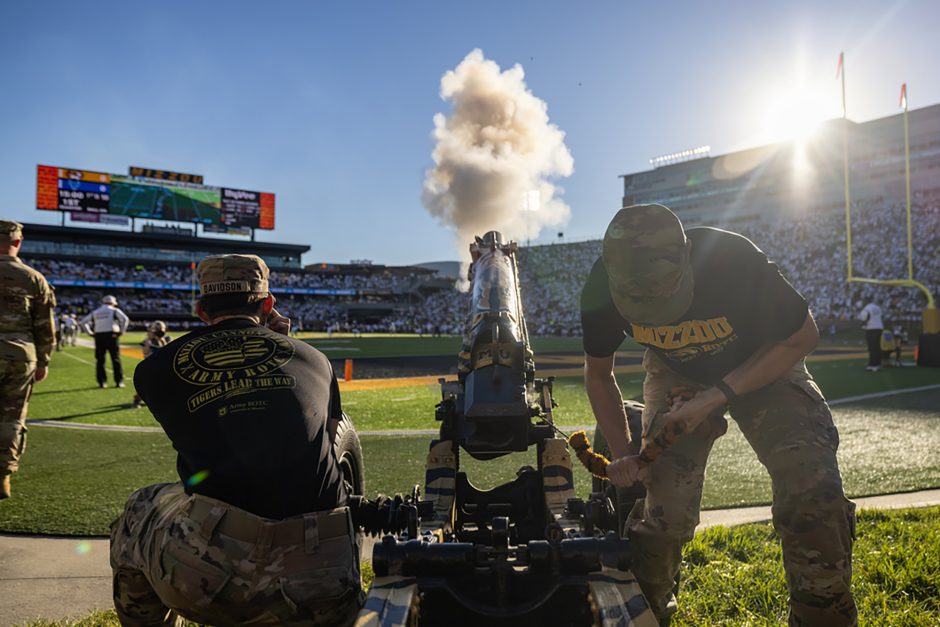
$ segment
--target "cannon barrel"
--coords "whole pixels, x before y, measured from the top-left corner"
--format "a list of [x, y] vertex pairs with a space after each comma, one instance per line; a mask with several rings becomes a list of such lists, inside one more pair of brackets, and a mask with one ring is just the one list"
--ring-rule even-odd
[[500, 232], [491, 231], [475, 239], [470, 248], [472, 263], [470, 267], [470, 302], [461, 350], [458, 359], [458, 381], [441, 383], [444, 401], [438, 409], [438, 418], [443, 421], [441, 438], [452, 439], [477, 459], [489, 459], [512, 452], [524, 451], [539, 438], [545, 437], [544, 428], [531, 424], [531, 418], [543, 412], [539, 390], [535, 387], [535, 366], [523, 312], [518, 272], [516, 243], [505, 243]]

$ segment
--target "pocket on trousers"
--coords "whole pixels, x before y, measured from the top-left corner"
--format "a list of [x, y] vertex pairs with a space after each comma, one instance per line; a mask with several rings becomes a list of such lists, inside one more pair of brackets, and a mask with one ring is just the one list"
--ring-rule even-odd
[[22, 457], [25, 451], [27, 441], [27, 437], [28, 429], [25, 423], [22, 426], [19, 437], [19, 440], [17, 444], [17, 458]]
[[806, 379], [787, 380], [788, 385], [797, 390], [804, 397], [812, 401], [804, 411], [805, 415], [810, 422], [809, 426], [816, 435], [820, 443], [837, 451], [840, 441], [838, 431], [832, 419], [832, 415], [819, 387], [813, 380]]
[[230, 578], [230, 574], [219, 567], [207, 562], [179, 547], [174, 547], [171, 542], [164, 550], [161, 558], [162, 582], [167, 585], [161, 586], [160, 596], [169, 607], [183, 609], [191, 607], [203, 608], [211, 604]]
[[311, 613], [320, 614], [330, 611], [344, 611], [344, 607], [336, 602], [345, 599], [351, 599], [358, 591], [360, 587], [352, 569], [348, 567], [331, 567], [293, 573], [280, 579], [281, 593], [289, 607], [295, 612], [303, 616]]
[[786, 382], [798, 389], [812, 400], [815, 402], [825, 402], [825, 399], [818, 385], [812, 379], [794, 379]]

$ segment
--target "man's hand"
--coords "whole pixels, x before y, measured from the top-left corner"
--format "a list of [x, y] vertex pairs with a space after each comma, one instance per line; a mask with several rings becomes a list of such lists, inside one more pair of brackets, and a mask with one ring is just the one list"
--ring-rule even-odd
[[265, 326], [269, 329], [287, 336], [290, 334], [291, 322], [289, 318], [280, 314], [276, 309], [272, 309], [266, 321]]
[[607, 474], [608, 478], [613, 485], [624, 488], [629, 487], [640, 481], [646, 482], [648, 478], [648, 468], [645, 464], [641, 463], [638, 456], [634, 455], [619, 458], [611, 462], [607, 467]]
[[37, 367], [34, 373], [34, 382], [40, 382], [44, 380], [47, 376], [48, 372], [48, 367]]
[[691, 398], [685, 399], [680, 396], [674, 400], [666, 417], [666, 424], [677, 424], [682, 426], [681, 433], [688, 433], [693, 431], [713, 413], [722, 408], [726, 402], [724, 395], [716, 388], [712, 387], [694, 394]]

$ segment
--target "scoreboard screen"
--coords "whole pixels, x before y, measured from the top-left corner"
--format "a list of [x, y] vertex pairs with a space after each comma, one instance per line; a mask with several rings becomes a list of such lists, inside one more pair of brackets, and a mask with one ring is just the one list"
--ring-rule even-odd
[[221, 223], [226, 226], [243, 227], [253, 227], [265, 229], [274, 229], [274, 194], [226, 188], [221, 188]]
[[37, 209], [83, 213], [115, 215], [136, 218], [145, 218], [226, 226], [274, 229], [275, 194], [204, 185], [175, 180], [161, 180], [39, 165], [37, 171]]
[[109, 174], [88, 171], [49, 167], [40, 165], [37, 174], [37, 208], [64, 211], [75, 211], [93, 213], [108, 213], [111, 178]]

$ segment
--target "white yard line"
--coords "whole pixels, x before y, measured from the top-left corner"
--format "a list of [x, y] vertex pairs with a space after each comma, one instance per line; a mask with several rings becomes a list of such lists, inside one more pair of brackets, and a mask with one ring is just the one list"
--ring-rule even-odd
[[61, 351], [54, 354], [59, 355], [64, 355], [76, 360], [82, 363], [93, 366], [95, 365], [94, 363], [74, 355], [69, 352], [65, 351]]
[[940, 389], [940, 383], [918, 387], [895, 390], [891, 390], [841, 398], [828, 402], [829, 406], [846, 404], [866, 400], [904, 394]]
[[[77, 429], [100, 430], [155, 433], [162, 432], [162, 428], [156, 427], [130, 426], [118, 425], [103, 425], [84, 423], [60, 422], [54, 419], [28, 420], [28, 424], [35, 426], [45, 426]], [[940, 383], [925, 386], [896, 390], [891, 390], [842, 398], [833, 401], [829, 401], [829, 405], [841, 405], [878, 398], [940, 389]], [[438, 430], [425, 429], [427, 430], [379, 430], [357, 431], [360, 436], [406, 436], [433, 435], [438, 434]], [[558, 428], [569, 434], [578, 430], [592, 430], [595, 425], [586, 425], [584, 426], [562, 426]], [[86, 363], [91, 363], [72, 355], [68, 355]]]
[[26, 420], [29, 426], [53, 427], [58, 428], [85, 430], [117, 431], [124, 432], [163, 433], [163, 429], [159, 427], [133, 426], [123, 425], [108, 425], [83, 423], [63, 422], [53, 419], [47, 419], [45, 420]]

